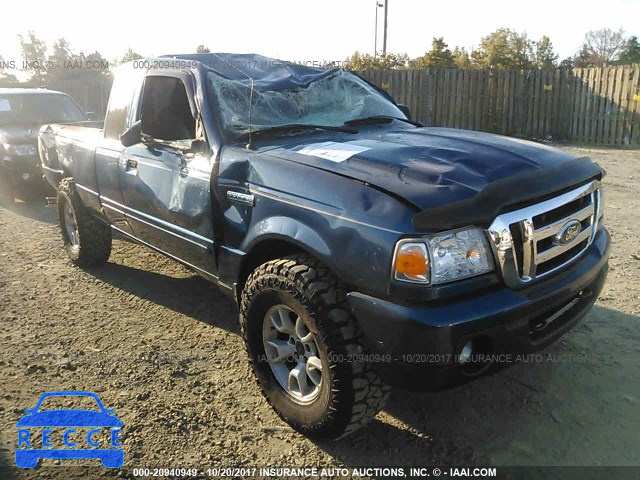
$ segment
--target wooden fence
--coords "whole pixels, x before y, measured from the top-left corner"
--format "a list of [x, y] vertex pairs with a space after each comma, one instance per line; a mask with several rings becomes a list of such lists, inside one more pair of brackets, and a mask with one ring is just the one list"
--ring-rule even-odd
[[362, 75], [373, 83], [385, 89], [399, 102], [409, 106], [415, 119], [429, 126], [442, 126], [478, 130], [528, 138], [562, 140], [605, 145], [640, 145], [640, 65], [618, 67], [520, 71], [440, 69], [380, 71], [367, 71]]

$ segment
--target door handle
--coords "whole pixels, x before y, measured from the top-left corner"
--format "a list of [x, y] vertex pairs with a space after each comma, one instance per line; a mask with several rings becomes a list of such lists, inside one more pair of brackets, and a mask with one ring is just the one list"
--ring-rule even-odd
[[138, 164], [137, 160], [133, 159], [127, 159], [126, 162], [126, 169], [128, 170], [133, 169], [137, 169], [138, 165]]

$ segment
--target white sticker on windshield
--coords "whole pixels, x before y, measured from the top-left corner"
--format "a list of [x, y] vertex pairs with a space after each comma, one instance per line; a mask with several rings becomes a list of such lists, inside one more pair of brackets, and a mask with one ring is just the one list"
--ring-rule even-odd
[[296, 152], [298, 153], [318, 157], [338, 163], [342, 162], [357, 154], [371, 149], [370, 148], [357, 145], [348, 144], [333, 142], [325, 142], [321, 143], [307, 145]]
[[8, 99], [0, 99], [0, 112], [7, 112], [11, 111], [11, 105]]

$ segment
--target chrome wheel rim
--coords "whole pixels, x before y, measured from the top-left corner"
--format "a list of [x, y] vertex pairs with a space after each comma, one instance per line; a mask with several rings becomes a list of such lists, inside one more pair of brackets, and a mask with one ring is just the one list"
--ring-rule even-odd
[[314, 333], [310, 331], [303, 319], [290, 308], [282, 304], [271, 307], [265, 315], [263, 323], [263, 343], [267, 361], [275, 378], [286, 393], [294, 400], [299, 403], [309, 403], [316, 399], [320, 392], [323, 379], [323, 363], [320, 356]]
[[74, 210], [70, 202], [66, 202], [64, 212], [65, 223], [65, 227], [67, 235], [71, 248], [75, 249], [79, 248], [79, 235], [77, 222]]

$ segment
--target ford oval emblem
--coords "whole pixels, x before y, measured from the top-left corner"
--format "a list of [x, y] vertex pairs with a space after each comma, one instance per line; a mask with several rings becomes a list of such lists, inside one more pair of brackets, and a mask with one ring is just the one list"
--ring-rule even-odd
[[578, 236], [582, 230], [582, 226], [579, 220], [570, 220], [562, 226], [562, 227], [556, 235], [554, 244], [555, 243], [558, 245], [567, 245], [573, 242]]

